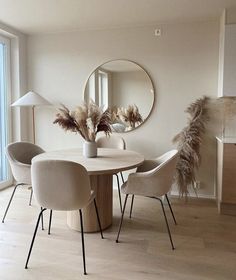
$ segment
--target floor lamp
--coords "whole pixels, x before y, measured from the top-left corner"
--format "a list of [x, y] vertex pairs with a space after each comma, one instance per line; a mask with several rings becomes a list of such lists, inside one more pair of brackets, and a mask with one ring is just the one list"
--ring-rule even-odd
[[27, 93], [12, 104], [11, 106], [18, 107], [31, 107], [32, 109], [32, 119], [33, 137], [33, 142], [35, 145], [35, 107], [38, 106], [42, 106], [51, 105], [51, 103], [44, 98], [38, 94], [32, 91], [30, 91]]

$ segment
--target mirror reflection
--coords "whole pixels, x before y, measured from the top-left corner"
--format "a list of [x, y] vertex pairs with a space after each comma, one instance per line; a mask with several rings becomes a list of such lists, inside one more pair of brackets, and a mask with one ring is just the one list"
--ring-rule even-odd
[[145, 71], [145, 70], [135, 63], [127, 60], [115, 60], [106, 63], [100, 66], [91, 74], [86, 83], [84, 96], [85, 98], [85, 102], [87, 102], [91, 99], [98, 105], [104, 109], [104, 110], [109, 109], [112, 116], [112, 128], [114, 132], [124, 132], [132, 130], [141, 125], [147, 118], [151, 112], [154, 100], [154, 90], [151, 79]]

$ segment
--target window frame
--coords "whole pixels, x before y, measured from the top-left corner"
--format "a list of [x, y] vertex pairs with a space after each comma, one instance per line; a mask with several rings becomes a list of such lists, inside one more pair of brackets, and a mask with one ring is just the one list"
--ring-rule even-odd
[[[6, 47], [6, 97], [6, 108], [7, 112], [6, 117], [7, 118], [6, 131], [7, 144], [11, 142], [12, 121], [11, 114], [11, 66], [11, 62], [10, 58], [11, 52], [11, 39], [0, 34], [0, 43], [3, 43]], [[7, 173], [8, 177], [6, 181], [0, 181], [0, 190], [5, 188], [9, 186], [13, 183], [13, 179], [9, 166], [8, 161], [7, 163]]]
[[[105, 110], [109, 107], [108, 92], [109, 83], [108, 74], [107, 72], [102, 70], [98, 70], [98, 90], [99, 102], [99, 106], [102, 107], [103, 110]], [[105, 96], [104, 97], [104, 92], [107, 95]]]

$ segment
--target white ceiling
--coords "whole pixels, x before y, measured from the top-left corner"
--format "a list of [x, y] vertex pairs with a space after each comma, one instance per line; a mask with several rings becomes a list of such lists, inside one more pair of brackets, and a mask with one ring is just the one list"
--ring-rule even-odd
[[224, 8], [236, 7], [236, 0], [0, 0], [0, 21], [25, 33], [31, 34], [42, 33], [71, 31], [78, 29], [96, 29], [147, 25], [157, 23], [194, 21], [214, 19], [220, 16]]

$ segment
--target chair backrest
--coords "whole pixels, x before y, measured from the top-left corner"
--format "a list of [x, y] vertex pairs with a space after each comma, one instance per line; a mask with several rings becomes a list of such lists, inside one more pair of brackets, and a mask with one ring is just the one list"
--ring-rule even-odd
[[[16, 142], [9, 144], [6, 148], [6, 155], [9, 161], [10, 167], [11, 167], [12, 173], [16, 181], [22, 183], [31, 184], [31, 180], [30, 171], [29, 169], [31, 165], [31, 161], [33, 157], [44, 152], [44, 150], [40, 147], [34, 144], [27, 142]], [[28, 164], [28, 169], [27, 167]]]
[[104, 136], [99, 138], [98, 137], [97, 144], [98, 148], [109, 148], [120, 149], [124, 150], [126, 147], [125, 142], [123, 138], [118, 136], [110, 136], [108, 137]]
[[[151, 196], [158, 197], [168, 193], [170, 189], [172, 184], [176, 166], [177, 160], [178, 150], [172, 150], [155, 159], [149, 160], [144, 164], [144, 168], [140, 167], [137, 173], [137, 178], [133, 182], [133, 186], [129, 186], [129, 179], [128, 182], [128, 187], [130, 191], [134, 191], [138, 194], [147, 196]], [[152, 168], [149, 171], [148, 168]]]
[[153, 190], [153, 194], [159, 196], [161, 196], [169, 192], [172, 185], [173, 180], [177, 161], [178, 150], [172, 150], [155, 159], [158, 164], [158, 166], [153, 169], [151, 173], [152, 173], [151, 177], [153, 178], [155, 186]]
[[61, 210], [66, 211], [77, 210], [82, 208], [87, 205], [91, 195], [91, 190], [89, 177], [86, 169], [81, 165], [77, 163], [68, 161], [58, 160], [41, 160], [33, 162], [31, 170], [32, 181], [32, 185], [34, 193], [36, 200], [40, 206], [46, 208], [54, 210]]

